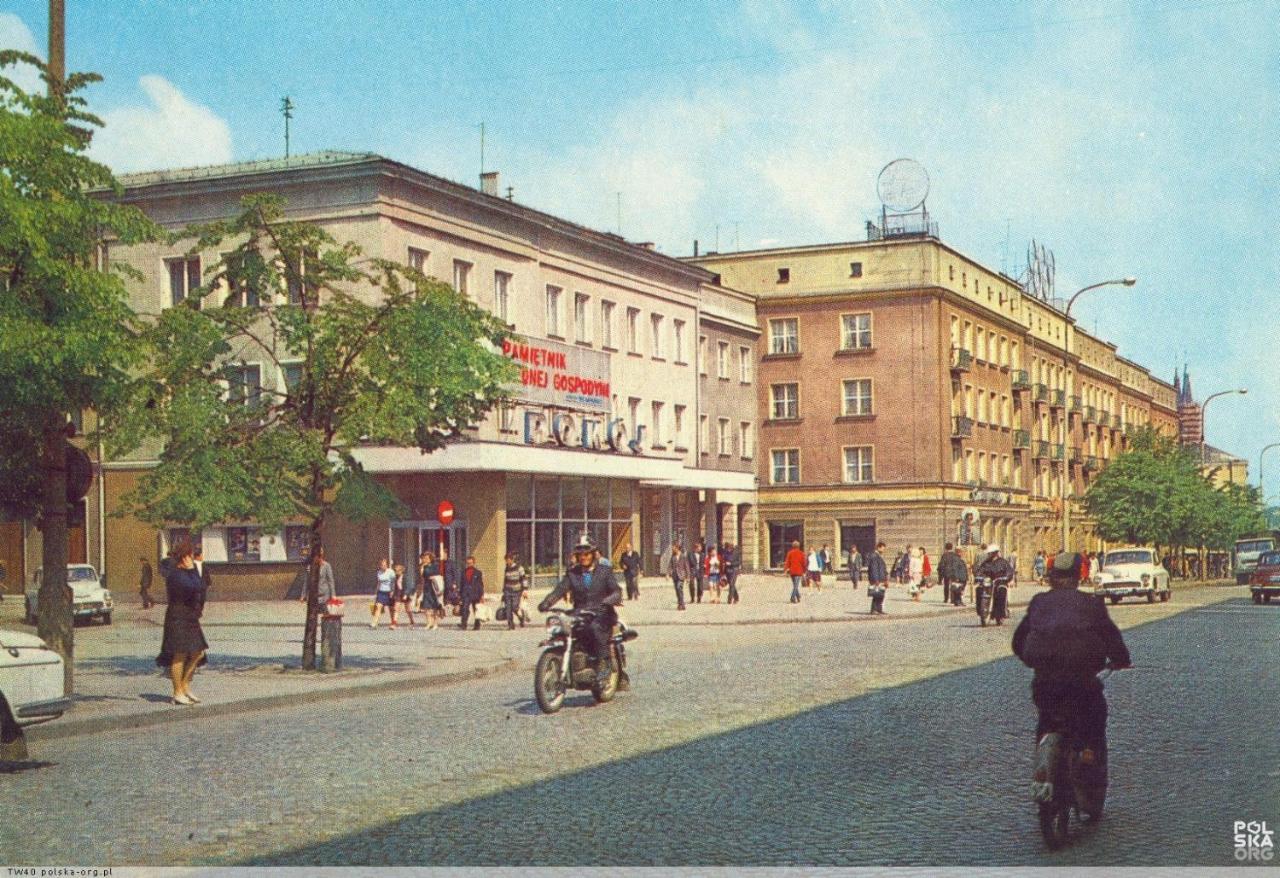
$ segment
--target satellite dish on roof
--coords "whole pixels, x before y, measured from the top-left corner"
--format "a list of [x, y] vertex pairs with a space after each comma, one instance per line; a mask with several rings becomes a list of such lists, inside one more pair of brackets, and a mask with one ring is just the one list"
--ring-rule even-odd
[[912, 211], [924, 204], [929, 190], [929, 177], [924, 167], [918, 162], [909, 158], [901, 158], [887, 164], [881, 171], [877, 180], [877, 192], [882, 203], [887, 210], [898, 213], [904, 213]]

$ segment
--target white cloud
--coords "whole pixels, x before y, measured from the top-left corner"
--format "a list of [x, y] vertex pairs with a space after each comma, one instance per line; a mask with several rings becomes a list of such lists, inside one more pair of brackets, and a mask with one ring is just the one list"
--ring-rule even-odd
[[[19, 50], [43, 58], [43, 53], [39, 51], [33, 34], [21, 19], [10, 13], [0, 13], [0, 49]], [[4, 76], [29, 93], [43, 91], [44, 85], [37, 71], [29, 65], [23, 64], [16, 67], [6, 68], [3, 72]]]
[[172, 83], [157, 74], [140, 77], [139, 85], [150, 101], [147, 105], [124, 106], [102, 112], [104, 127], [95, 134], [90, 153], [118, 173], [224, 163], [232, 160], [231, 132], [228, 123], [208, 108], [190, 100]]

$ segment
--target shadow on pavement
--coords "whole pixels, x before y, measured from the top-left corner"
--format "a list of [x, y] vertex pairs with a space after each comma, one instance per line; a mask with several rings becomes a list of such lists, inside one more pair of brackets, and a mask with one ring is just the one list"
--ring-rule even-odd
[[[230, 654], [211, 652], [208, 663], [199, 669], [198, 674], [205, 675], [239, 674], [253, 671], [282, 674], [292, 672], [300, 675], [300, 658], [295, 656]], [[77, 670], [83, 673], [99, 673], [127, 677], [162, 676], [167, 678], [168, 669], [156, 665], [154, 656], [114, 656], [112, 657], [76, 660]], [[343, 655], [342, 670], [398, 672], [418, 670], [422, 667], [419, 663], [394, 659], [357, 655]], [[443, 661], [449, 657], [437, 656], [426, 660]]]
[[27, 771], [40, 769], [57, 765], [57, 763], [45, 761], [30, 760], [18, 761], [10, 761], [0, 760], [0, 774], [15, 774]]

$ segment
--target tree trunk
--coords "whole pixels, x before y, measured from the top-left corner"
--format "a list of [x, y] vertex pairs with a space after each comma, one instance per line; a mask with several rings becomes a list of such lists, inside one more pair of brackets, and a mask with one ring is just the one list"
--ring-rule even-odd
[[43, 435], [43, 455], [44, 487], [41, 516], [42, 546], [42, 576], [37, 598], [37, 634], [64, 659], [64, 694], [71, 695], [73, 691], [74, 663], [74, 636], [71, 595], [67, 580], [68, 536], [67, 531], [66, 462], [66, 427], [64, 415], [54, 412], [46, 420]]
[[316, 655], [318, 620], [320, 612], [318, 597], [318, 588], [319, 566], [314, 561], [316, 553], [321, 548], [320, 531], [322, 518], [318, 517], [312, 522], [310, 549], [311, 560], [308, 565], [306, 588], [306, 602], [307, 608], [303, 644], [302, 666], [305, 671], [316, 671]]

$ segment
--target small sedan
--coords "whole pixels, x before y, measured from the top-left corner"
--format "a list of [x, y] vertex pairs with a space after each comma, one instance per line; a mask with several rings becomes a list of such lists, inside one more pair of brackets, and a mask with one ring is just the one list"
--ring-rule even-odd
[[59, 718], [70, 706], [72, 700], [64, 694], [64, 663], [62, 657], [47, 647], [39, 637], [29, 633], [0, 629], [0, 759], [27, 759], [23, 727]]
[[1266, 552], [1259, 557], [1256, 570], [1250, 574], [1250, 589], [1254, 604], [1269, 603], [1273, 597], [1280, 597], [1280, 552]]
[[1106, 552], [1100, 569], [1091, 579], [1094, 594], [1108, 598], [1113, 604], [1128, 596], [1145, 597], [1148, 602], [1169, 601], [1171, 589], [1168, 571], [1161, 565], [1154, 549], [1146, 547], [1126, 547]]
[[[111, 625], [113, 602], [111, 594], [100, 579], [95, 568], [88, 564], [68, 564], [67, 569], [67, 581], [72, 593], [72, 611], [74, 620], [85, 620], [100, 619], [104, 624]], [[38, 593], [42, 579], [42, 569], [37, 569], [32, 583], [28, 585], [25, 596], [26, 602], [26, 622], [35, 625], [38, 605]]]

